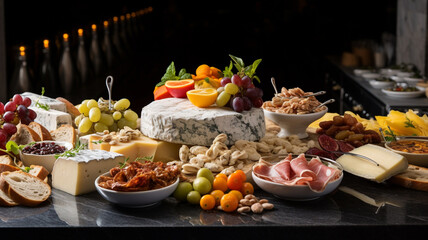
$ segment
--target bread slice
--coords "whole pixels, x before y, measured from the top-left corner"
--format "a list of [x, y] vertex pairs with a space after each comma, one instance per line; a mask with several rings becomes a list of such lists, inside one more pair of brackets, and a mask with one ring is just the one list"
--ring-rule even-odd
[[27, 126], [36, 132], [39, 136], [41, 140], [42, 141], [46, 141], [53, 140], [53, 139], [48, 129], [47, 129], [42, 125], [36, 122], [32, 122]]
[[64, 103], [65, 103], [67, 110], [67, 112], [71, 115], [73, 119], [78, 116], [81, 115], [81, 114], [77, 108], [70, 102], [66, 99], [61, 97], [57, 97], [56, 100], [60, 101]]
[[76, 141], [77, 135], [75, 128], [71, 125], [66, 124], [68, 125], [63, 125], [51, 132], [51, 134], [53, 138], [53, 140], [58, 141], [68, 142], [73, 144], [74, 147]]
[[28, 173], [39, 178], [40, 179], [45, 180], [48, 175], [49, 175], [49, 171], [44, 167], [39, 165], [30, 165], [30, 169]]
[[8, 194], [11, 199], [19, 204], [26, 206], [36, 206], [48, 199], [51, 194], [51, 187], [47, 183], [40, 179], [30, 174], [20, 171], [14, 172], [5, 172], [1, 173], [0, 178], [0, 188], [3, 192]]
[[27, 125], [23, 124], [19, 124], [18, 127], [17, 132], [9, 139], [13, 141], [14, 141], [19, 145], [24, 145], [28, 144], [32, 142], [36, 142], [41, 141], [41, 139], [39, 135], [32, 129]]
[[9, 197], [9, 195], [4, 192], [1, 189], [0, 192], [0, 206], [9, 206], [7, 207], [15, 206], [19, 205], [19, 204]]
[[428, 191], [428, 168], [426, 168], [414, 165], [409, 164], [408, 169], [402, 173], [396, 175], [390, 178], [389, 181], [390, 182], [404, 187], [422, 191]]
[[13, 159], [8, 155], [1, 155], [0, 158], [0, 163], [8, 165], [13, 165]]
[[15, 171], [20, 171], [21, 169], [15, 166], [7, 164], [0, 163], [0, 173], [8, 171], [12, 172]]

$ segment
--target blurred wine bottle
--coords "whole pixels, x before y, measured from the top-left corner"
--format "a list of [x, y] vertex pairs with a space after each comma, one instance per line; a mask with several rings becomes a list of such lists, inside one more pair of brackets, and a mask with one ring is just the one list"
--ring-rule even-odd
[[56, 71], [52, 62], [50, 47], [50, 42], [46, 38], [43, 42], [42, 57], [42, 62], [40, 66], [39, 73], [39, 81], [35, 90], [37, 92], [41, 91], [41, 88], [44, 87], [47, 94], [50, 96], [54, 97], [58, 97], [61, 90], [58, 80], [57, 72]]
[[114, 73], [114, 69], [116, 57], [115, 50], [111, 39], [109, 27], [109, 23], [108, 21], [104, 21], [103, 23], [104, 27], [104, 32], [102, 48], [105, 55], [106, 62], [108, 68], [106, 74], [110, 75]]
[[12, 95], [18, 93], [32, 91], [32, 83], [33, 81], [32, 74], [29, 68], [27, 61], [26, 52], [25, 53], [26, 48], [24, 46], [20, 46], [19, 49], [19, 54], [17, 60], [16, 66], [12, 76], [11, 82], [10, 83]]
[[66, 32], [63, 36], [63, 48], [60, 60], [59, 71], [59, 79], [61, 84], [62, 92], [66, 97], [71, 98], [77, 95], [72, 92], [78, 89], [76, 88], [80, 83], [79, 78], [71, 53], [69, 40], [69, 36]]
[[124, 59], [124, 55], [123, 44], [122, 40], [120, 36], [120, 30], [119, 19], [116, 15], [114, 18], [113, 16], [113, 30], [112, 41], [118, 55], [119, 59], [123, 60]]
[[127, 33], [126, 24], [126, 20], [124, 15], [121, 15], [120, 18], [120, 27], [121, 25], [120, 32], [120, 36], [122, 40], [124, 52], [125, 52], [125, 55], [129, 57], [131, 54], [132, 53], [129, 40]]
[[105, 62], [103, 54], [98, 38], [97, 26], [93, 23], [91, 27], [92, 28], [92, 32], [91, 36], [92, 36], [90, 48], [90, 52], [89, 56], [92, 63], [94, 73], [96, 80], [97, 83], [101, 83], [100, 82], [104, 77], [104, 80], [106, 75], [105, 68]]
[[89, 56], [87, 53], [87, 48], [85, 43], [84, 30], [82, 29], [78, 29], [78, 39], [77, 60], [76, 65], [80, 78], [82, 85], [86, 85], [92, 80], [90, 79], [94, 77], [93, 76], [90, 59], [89, 60]]

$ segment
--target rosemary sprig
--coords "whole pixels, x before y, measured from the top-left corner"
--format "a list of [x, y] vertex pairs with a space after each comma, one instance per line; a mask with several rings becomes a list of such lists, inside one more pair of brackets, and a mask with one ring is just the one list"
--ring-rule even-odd
[[104, 142], [101, 138], [100, 140], [96, 141], [95, 140], [91, 142], [94, 144], [100, 144]]
[[61, 157], [65, 157], [65, 158], [77, 156], [75, 155], [81, 150], [85, 149], [87, 146], [87, 145], [82, 143], [78, 140], [77, 139], [75, 146], [75, 147], [60, 154], [56, 154], [55, 157], [57, 159]]
[[44, 87], [42, 87], [41, 95], [37, 100], [35, 104], [35, 106], [48, 111], [49, 109], [50, 111], [50, 106], [46, 104], [43, 104], [39, 103], [40, 97], [41, 99], [44, 95], [45, 91]]
[[407, 121], [404, 122], [406, 128], [415, 128], [416, 130], [416, 128], [411, 120], [406, 116]]
[[122, 169], [126, 166], [127, 162], [129, 159], [129, 157], [127, 157], [123, 163], [121, 161], [119, 164], [119, 168]]

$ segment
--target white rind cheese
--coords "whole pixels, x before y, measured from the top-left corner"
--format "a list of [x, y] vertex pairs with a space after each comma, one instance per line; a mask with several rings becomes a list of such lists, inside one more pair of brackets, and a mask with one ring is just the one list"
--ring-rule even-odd
[[25, 92], [20, 95], [23, 97], [27, 97], [31, 99], [32, 101], [31, 106], [34, 107], [37, 101], [41, 104], [46, 105], [48, 105], [50, 108], [51, 109], [63, 112], [67, 112], [66, 104], [60, 101], [53, 98], [48, 97], [39, 95], [34, 93], [29, 92]]
[[249, 111], [245, 111], [241, 113], [236, 112], [229, 108], [207, 107], [209, 108], [199, 108], [195, 106], [186, 99], [174, 98], [165, 99], [154, 101], [143, 108], [141, 114], [141, 125], [140, 129], [143, 134], [151, 138], [179, 144], [194, 145], [201, 145], [210, 146], [215, 137], [222, 133], [227, 134], [227, 145], [233, 145], [235, 141], [240, 140], [257, 141], [265, 136], [265, 120], [262, 108], [253, 108]]
[[362, 155], [368, 157], [372, 159], [380, 165], [378, 166], [371, 162], [362, 158], [357, 157], [344, 154], [336, 160], [339, 163], [343, 166], [344, 170], [354, 175], [378, 182], [382, 182], [393, 176], [406, 170], [408, 166], [406, 158], [399, 154], [393, 152], [385, 148], [375, 145], [367, 144], [360, 147], [354, 149], [350, 152]]
[[63, 112], [51, 109], [50, 110], [46, 110], [36, 107], [28, 107], [33, 110], [37, 113], [37, 117], [34, 121], [42, 125], [50, 131], [56, 130], [59, 127], [64, 124], [72, 124], [72, 118], [70, 114]]
[[120, 162], [125, 162], [125, 157], [121, 154], [100, 150], [81, 150], [74, 157], [62, 158], [58, 158], [55, 163], [52, 172], [52, 187], [63, 191], [73, 195], [79, 195], [91, 192], [96, 190], [95, 184], [95, 180], [98, 176], [107, 172], [112, 168], [118, 166]]

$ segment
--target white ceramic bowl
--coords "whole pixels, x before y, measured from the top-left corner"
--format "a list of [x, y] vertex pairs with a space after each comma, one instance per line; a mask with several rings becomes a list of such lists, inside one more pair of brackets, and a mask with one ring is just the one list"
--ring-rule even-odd
[[[308, 185], [300, 185], [288, 186], [283, 184], [277, 183], [263, 179], [258, 177], [252, 171], [252, 176], [255, 183], [263, 190], [270, 193], [279, 198], [287, 200], [302, 201], [306, 201], [316, 199], [324, 196], [332, 192], [339, 186], [343, 179], [343, 168], [340, 164], [333, 160], [323, 157], [319, 157], [321, 161], [329, 166], [334, 167], [340, 170], [340, 174], [339, 178], [327, 184], [325, 190], [321, 192], [315, 192], [310, 189]], [[272, 157], [277, 159], [272, 159], [272, 162], [277, 162], [285, 158], [287, 155], [277, 155]], [[313, 156], [311, 155], [306, 155], [306, 157], [309, 161]]]
[[391, 76], [390, 79], [396, 82], [404, 82], [404, 79], [401, 77], [395, 76]]
[[96, 178], [95, 183], [96, 188], [98, 192], [102, 197], [111, 202], [115, 204], [127, 207], [145, 207], [154, 205], [168, 197], [174, 192], [177, 187], [179, 182], [179, 178], [172, 184], [163, 188], [151, 190], [144, 191], [128, 192], [117, 191], [104, 188], [100, 187], [98, 184], [101, 176], [110, 176], [110, 172], [108, 172]]
[[[391, 142], [387, 142], [386, 144], [385, 142], [385, 147], [390, 150], [403, 156], [407, 159], [408, 163], [411, 164], [424, 167], [428, 167], [428, 152], [427, 154], [419, 153], [411, 153], [400, 151], [393, 149], [389, 146]], [[413, 139], [415, 140], [427, 142], [428, 140], [418, 139]], [[412, 138], [409, 138], [405, 140], [412, 140]]]
[[381, 77], [382, 75], [378, 73], [365, 73], [367, 74], [362, 74], [361, 76], [366, 79], [375, 79]]
[[396, 74], [401, 71], [399, 69], [383, 68], [385, 69], [381, 69], [380, 72], [382, 74], [390, 76], [396, 75]]
[[418, 91], [406, 92], [393, 91], [386, 89], [382, 89], [382, 92], [389, 96], [389, 97], [396, 98], [417, 98], [425, 94], [425, 88], [417, 86], [415, 87], [419, 90]]
[[415, 86], [419, 83], [423, 82], [425, 80], [422, 78], [417, 78], [409, 77], [405, 77], [404, 76], [403, 81], [408, 83], [410, 87], [411, 86]]
[[392, 81], [387, 82], [387, 81], [370, 80], [369, 82], [372, 87], [378, 89], [389, 88], [394, 86], [394, 82]]
[[326, 106], [325, 109], [322, 111], [314, 113], [304, 114], [296, 115], [298, 114], [289, 114], [279, 113], [268, 111], [264, 109], [264, 113], [266, 117], [278, 125], [281, 129], [277, 136], [283, 138], [292, 135], [297, 135], [300, 139], [308, 137], [306, 130], [311, 123], [325, 115], [327, 113], [328, 109]]
[[399, 77], [405, 78], [406, 77], [410, 77], [414, 74], [411, 72], [407, 72], [399, 71], [401, 72], [397, 72], [396, 75]]
[[359, 76], [363, 74], [370, 73], [372, 72], [372, 70], [366, 69], [354, 69], [354, 74]]
[[[23, 163], [25, 166], [36, 165], [40, 165], [44, 167], [50, 172], [52, 172], [53, 167], [56, 160], [55, 156], [56, 154], [39, 155], [35, 154], [22, 153], [22, 150], [20, 153], [20, 158]], [[66, 151], [72, 149], [73, 145], [72, 144], [68, 142], [54, 141], [42, 141], [36, 143], [49, 142], [54, 142], [59, 145], [61, 146], [65, 146], [66, 150]]]

